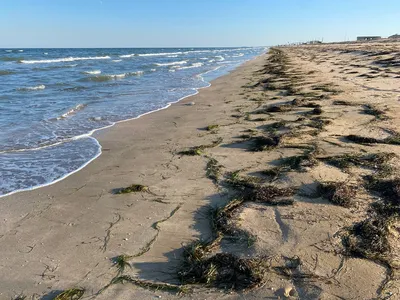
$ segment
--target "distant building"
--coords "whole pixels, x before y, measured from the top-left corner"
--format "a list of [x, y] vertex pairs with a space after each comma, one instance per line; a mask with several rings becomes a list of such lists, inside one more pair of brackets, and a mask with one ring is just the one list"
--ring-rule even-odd
[[400, 39], [400, 35], [399, 34], [395, 34], [395, 35], [390, 36], [387, 38], [392, 39]]
[[357, 36], [357, 41], [366, 41], [377, 40], [381, 39], [381, 36], [359, 36], [358, 38]]

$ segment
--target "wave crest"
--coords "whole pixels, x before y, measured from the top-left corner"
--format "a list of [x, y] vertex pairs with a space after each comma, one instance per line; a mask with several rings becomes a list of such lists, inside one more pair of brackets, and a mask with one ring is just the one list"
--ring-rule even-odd
[[203, 66], [203, 63], [195, 63], [189, 66], [180, 67], [176, 67], [177, 70], [182, 70], [186, 69], [197, 68]]
[[87, 81], [101, 82], [108, 81], [122, 79], [126, 77], [134, 76], [138, 76], [143, 75], [144, 72], [142, 71], [138, 71], [134, 72], [131, 72], [119, 74], [107, 74], [109, 75], [103, 74], [105, 75], [90, 76], [82, 80]]
[[96, 75], [101, 74], [101, 70], [93, 70], [91, 71], [86, 71], [82, 72], [83, 74]]
[[165, 63], [155, 63], [155, 65], [160, 66], [167, 66], [180, 65], [185, 64], [188, 62], [186, 61], [175, 61], [177, 62]]
[[86, 60], [95, 60], [110, 59], [110, 56], [98, 56], [94, 57], [71, 57], [54, 59], [42, 60], [20, 60], [21, 63], [29, 64], [44, 63], [51, 63], [68, 62]]
[[121, 55], [118, 57], [123, 58], [130, 58], [138, 55], [136, 54], [130, 54], [126, 55]]
[[60, 116], [61, 117], [57, 117], [57, 120], [60, 120], [65, 119], [75, 114], [79, 111], [83, 109], [88, 105], [84, 104], [78, 104], [78, 105], [68, 111]]
[[19, 88], [16, 90], [21, 91], [29, 91], [40, 90], [44, 90], [46, 88], [45, 85], [37, 85], [39, 86], [29, 87]]

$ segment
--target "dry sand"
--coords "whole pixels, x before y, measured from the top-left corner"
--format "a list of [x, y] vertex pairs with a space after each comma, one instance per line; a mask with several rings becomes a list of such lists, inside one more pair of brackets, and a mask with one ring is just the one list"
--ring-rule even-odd
[[[165, 110], [145, 116], [137, 120], [121, 123], [96, 135], [103, 148], [103, 154], [87, 167], [56, 184], [36, 190], [18, 193], [1, 199], [0, 206], [3, 218], [0, 224], [0, 299], [16, 299], [16, 295], [26, 295], [28, 299], [52, 299], [63, 290], [75, 287], [85, 288], [84, 299], [262, 299], [284, 299], [285, 287], [292, 290], [288, 299], [400, 299], [399, 267], [400, 249], [399, 199], [395, 184], [395, 200], [373, 191], [365, 176], [372, 175], [375, 180], [393, 179], [398, 171], [400, 152], [398, 145], [385, 143], [360, 144], [345, 138], [354, 135], [378, 139], [397, 138], [400, 122], [397, 116], [400, 112], [400, 43], [354, 43], [283, 48], [270, 55], [264, 55], [244, 64], [230, 74], [213, 81], [211, 87]], [[212, 241], [215, 236], [210, 225], [209, 207], [222, 207], [232, 199], [243, 197], [247, 199], [228, 216], [229, 233], [219, 228], [222, 240], [217, 240], [207, 257], [220, 253], [230, 253], [246, 259], [255, 259], [264, 266], [261, 283], [245, 292], [228, 291], [203, 285], [190, 286], [192, 293], [178, 295], [172, 291], [159, 291], [127, 282], [113, 284], [102, 290], [117, 276], [126, 275], [151, 282], [179, 284], [176, 273], [182, 263], [182, 245], [198, 239]], [[295, 203], [284, 206], [248, 200], [247, 192], [257, 191], [260, 186], [294, 188], [295, 194], [287, 196]], [[331, 159], [350, 152], [369, 158], [372, 153], [395, 153], [369, 165], [332, 166]], [[341, 188], [335, 198], [349, 200], [348, 207], [337, 205], [318, 192], [322, 182], [338, 182]], [[258, 152], [251, 151], [256, 141], [255, 137], [268, 137], [280, 143]], [[149, 187], [148, 191], [118, 195], [112, 191], [132, 184], [141, 184]], [[370, 204], [388, 202], [393, 212], [382, 220]], [[193, 146], [210, 145], [222, 139], [221, 143], [200, 151], [202, 155], [189, 156], [178, 153]], [[130, 256], [124, 270], [119, 274], [112, 260], [122, 254]], [[383, 230], [379, 231], [369, 228], [373, 242], [362, 231], [368, 220]], [[386, 252], [378, 252], [374, 241], [378, 241]], [[210, 131], [205, 128], [214, 124], [219, 126]]]

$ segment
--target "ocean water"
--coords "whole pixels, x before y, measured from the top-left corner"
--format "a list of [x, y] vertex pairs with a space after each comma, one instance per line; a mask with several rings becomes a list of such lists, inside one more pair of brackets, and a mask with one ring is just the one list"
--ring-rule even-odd
[[209, 81], [227, 73], [246, 61], [264, 52], [266, 48], [227, 48], [131, 49], [0, 49], [0, 196], [23, 190], [35, 188], [55, 182], [82, 168], [101, 154], [101, 147], [92, 134], [96, 130], [110, 126], [120, 121], [135, 118], [147, 113], [165, 108], [183, 98], [197, 93], [198, 89], [210, 86]]

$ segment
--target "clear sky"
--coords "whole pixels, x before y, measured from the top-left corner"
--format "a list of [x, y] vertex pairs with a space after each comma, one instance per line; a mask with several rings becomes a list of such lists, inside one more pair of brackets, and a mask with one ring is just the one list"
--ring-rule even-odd
[[0, 47], [160, 47], [243, 46], [261, 46], [323, 38], [325, 42], [355, 39], [357, 35], [375, 35], [388, 36], [400, 32], [400, 0], [177, 0], [0, 0]]

